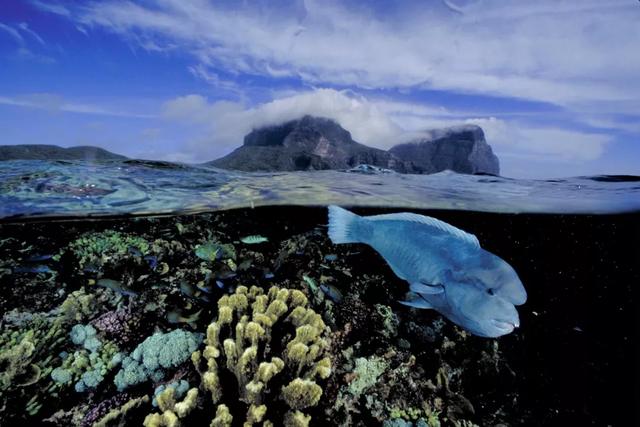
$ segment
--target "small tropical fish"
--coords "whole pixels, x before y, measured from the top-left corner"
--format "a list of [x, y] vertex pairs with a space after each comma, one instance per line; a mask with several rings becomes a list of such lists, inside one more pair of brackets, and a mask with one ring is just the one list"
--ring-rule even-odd
[[24, 261], [29, 262], [40, 262], [49, 260], [53, 258], [53, 255], [34, 255], [29, 257]]
[[527, 294], [515, 270], [501, 258], [481, 248], [478, 239], [474, 236], [437, 219], [411, 213], [400, 213], [361, 217], [337, 206], [329, 206], [329, 236], [334, 244], [351, 243], [366, 243], [380, 253], [398, 277], [409, 282], [411, 291], [407, 300], [401, 303], [413, 307], [434, 309], [452, 321], [475, 335], [487, 337], [496, 337], [510, 333], [519, 325], [519, 318], [515, 306], [525, 303]]
[[326, 284], [322, 284], [321, 283], [320, 288], [332, 301], [338, 303], [342, 302], [343, 296], [340, 290], [335, 287], [334, 285]]
[[249, 244], [257, 244], [261, 243], [268, 242], [268, 238], [265, 237], [260, 235], [249, 235], [251, 236], [246, 236], [241, 238], [240, 240], [242, 243]]
[[211, 294], [213, 292], [213, 288], [212, 287], [209, 283], [209, 280], [206, 280], [207, 285], [206, 283], [205, 285], [205, 281], [201, 281], [196, 284], [197, 289], [207, 294]]
[[311, 290], [314, 294], [318, 291], [318, 286], [315, 280], [312, 278], [306, 275], [303, 275], [302, 278], [307, 284]]
[[129, 246], [128, 248], [128, 252], [132, 255], [138, 257], [142, 257], [143, 255], [141, 251], [137, 247], [133, 246]]
[[181, 323], [186, 323], [194, 327], [196, 322], [198, 321], [203, 310], [202, 309], [197, 312], [187, 316], [185, 316], [183, 312], [179, 309], [175, 309], [167, 313], [167, 321], [172, 324]]
[[186, 281], [180, 281], [180, 289], [183, 294], [190, 298], [199, 299], [205, 302], [210, 302], [208, 295], [203, 295], [198, 287], [193, 285]]
[[26, 265], [24, 266], [19, 266], [14, 268], [13, 271], [15, 273], [52, 273], [53, 271], [49, 266], [45, 265], [36, 265], [30, 266]]
[[108, 279], [102, 278], [104, 279], [99, 279], [95, 284], [102, 287], [108, 288], [114, 291], [123, 295], [130, 296], [134, 296], [138, 294], [127, 286], [121, 282], [112, 279]]
[[214, 243], [209, 242], [198, 246], [195, 251], [197, 257], [206, 261], [214, 261], [219, 258], [220, 250], [220, 246]]
[[156, 256], [150, 255], [148, 255], [144, 257], [144, 260], [148, 262], [149, 266], [154, 270], [157, 268], [158, 264], [158, 260]]

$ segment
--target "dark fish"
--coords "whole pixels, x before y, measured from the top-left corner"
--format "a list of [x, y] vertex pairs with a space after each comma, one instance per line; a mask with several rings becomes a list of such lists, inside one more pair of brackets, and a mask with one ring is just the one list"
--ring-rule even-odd
[[173, 324], [182, 323], [186, 323], [195, 328], [195, 322], [197, 322], [202, 312], [202, 309], [195, 313], [185, 316], [181, 309], [176, 309], [167, 313], [167, 321]]
[[337, 258], [338, 258], [336, 254], [328, 254], [324, 256], [324, 260], [330, 262], [337, 260]]
[[15, 273], [52, 273], [53, 271], [48, 266], [44, 265], [36, 265], [34, 266], [19, 266], [14, 268], [13, 271]]
[[202, 295], [198, 287], [191, 284], [183, 280], [180, 284], [180, 289], [183, 294], [188, 297], [201, 300], [205, 302], [210, 302], [208, 295]]
[[94, 273], [96, 273], [100, 271], [100, 268], [96, 265], [91, 263], [84, 266], [86, 267], [83, 268], [83, 272]]
[[197, 289], [207, 294], [211, 294], [213, 291], [213, 290], [212, 286], [207, 283], [209, 283], [208, 280], [206, 285], [204, 282], [198, 282], [196, 285]]
[[120, 282], [115, 280], [109, 279], [100, 279], [95, 283], [99, 286], [107, 288], [112, 290], [123, 295], [130, 296], [134, 296], [138, 294], [127, 286]]
[[128, 248], [128, 252], [133, 255], [137, 257], [142, 257], [143, 254], [142, 253], [139, 249], [134, 246], [129, 246]]
[[341, 302], [343, 298], [341, 291], [334, 286], [332, 285], [321, 284], [320, 289], [333, 301], [337, 303]]
[[35, 255], [30, 257], [25, 260], [27, 262], [40, 262], [49, 260], [54, 256], [50, 254], [46, 255]]
[[154, 270], [156, 269], [158, 264], [158, 260], [156, 256], [150, 255], [144, 257], [144, 260], [146, 260], [151, 268]]

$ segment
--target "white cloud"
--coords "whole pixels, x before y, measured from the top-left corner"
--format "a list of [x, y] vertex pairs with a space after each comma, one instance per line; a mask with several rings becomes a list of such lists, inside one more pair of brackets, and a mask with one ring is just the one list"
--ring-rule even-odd
[[221, 2], [166, 0], [153, 6], [117, 1], [96, 2], [77, 10], [75, 19], [84, 25], [102, 27], [115, 32], [142, 46], [151, 45], [156, 49], [187, 49], [198, 61], [198, 75], [204, 75], [207, 68], [219, 68], [234, 72], [276, 77], [296, 76], [312, 84], [345, 84], [363, 88], [422, 87], [539, 100], [567, 106], [609, 102], [623, 104], [637, 98], [637, 76], [640, 71], [640, 56], [632, 54], [640, 42], [640, 6], [629, 0], [509, 2], [498, 0], [436, 3], [426, 8], [423, 2], [400, 2], [386, 5], [389, 10], [377, 11], [358, 5], [347, 6], [336, 1], [307, 0], [295, 2], [293, 7], [269, 8], [266, 2]]
[[[368, 99], [348, 91], [338, 91], [331, 89], [317, 89], [311, 91], [294, 94], [251, 108], [244, 108], [241, 103], [222, 101], [210, 103], [201, 95], [188, 95], [166, 102], [163, 107], [165, 118], [176, 120], [199, 126], [200, 131], [187, 142], [185, 152], [192, 153], [192, 157], [182, 155], [181, 159], [199, 162], [224, 155], [241, 144], [244, 136], [254, 128], [276, 124], [301, 117], [306, 114], [332, 118], [352, 133], [355, 140], [376, 147], [386, 149], [405, 140], [426, 134], [426, 130], [463, 124], [475, 124], [481, 126], [485, 132], [487, 140], [504, 164], [513, 159], [543, 161], [554, 163], [563, 163], [569, 167], [598, 159], [603, 153], [611, 139], [608, 135], [547, 127], [537, 127], [516, 121], [500, 119], [493, 117], [470, 117], [434, 106], [406, 103], [384, 99]], [[506, 167], [506, 171], [519, 174], [518, 169]]]
[[139, 118], [153, 118], [153, 115], [147, 114], [135, 113], [118, 109], [112, 109], [92, 104], [79, 103], [65, 100], [62, 96], [50, 93], [35, 93], [16, 96], [0, 96], [0, 105], [5, 105], [28, 108], [45, 110], [52, 113], [65, 112], [122, 117]]

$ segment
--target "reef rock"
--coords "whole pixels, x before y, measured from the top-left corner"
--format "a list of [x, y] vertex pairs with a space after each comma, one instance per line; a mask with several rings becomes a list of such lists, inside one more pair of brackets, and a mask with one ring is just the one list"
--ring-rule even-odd
[[366, 146], [353, 140], [350, 133], [333, 120], [306, 115], [300, 119], [289, 121], [283, 124], [255, 129], [245, 136], [243, 145], [228, 155], [207, 164], [227, 169], [234, 169], [248, 171], [284, 171], [305, 170], [348, 169], [360, 164], [365, 164], [392, 169], [404, 169], [402, 163], [397, 161], [394, 156], [386, 151]]
[[486, 141], [482, 128], [474, 124], [429, 131], [427, 135], [418, 139], [392, 147], [389, 152], [402, 161], [408, 173], [426, 174], [439, 172], [447, 169], [460, 173], [472, 174], [477, 173], [499, 174], [499, 160]]

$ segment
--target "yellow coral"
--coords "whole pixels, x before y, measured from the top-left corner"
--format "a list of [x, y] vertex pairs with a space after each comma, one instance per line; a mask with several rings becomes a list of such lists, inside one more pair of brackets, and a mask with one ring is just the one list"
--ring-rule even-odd
[[210, 427], [230, 427], [232, 424], [233, 418], [227, 406], [223, 404], [219, 404], [216, 410], [216, 414], [215, 418], [211, 421]]
[[299, 411], [290, 411], [285, 414], [284, 423], [285, 427], [308, 427], [309, 423], [310, 423], [311, 417]]
[[317, 404], [322, 394], [322, 388], [313, 381], [296, 378], [282, 389], [282, 395], [286, 403], [293, 409], [303, 409]]
[[243, 426], [248, 427], [254, 425], [252, 424], [258, 423], [262, 421], [267, 411], [266, 405], [261, 405], [257, 406], [252, 404], [247, 412], [246, 421]]
[[[286, 425], [307, 426], [311, 418], [298, 410], [317, 405], [322, 394], [322, 389], [314, 380], [327, 378], [331, 373], [331, 360], [327, 357], [321, 358], [329, 345], [325, 338], [327, 329], [321, 317], [307, 306], [308, 300], [301, 291], [273, 287], [265, 294], [261, 288], [240, 286], [234, 294], [222, 297], [218, 303], [218, 318], [206, 329], [205, 350], [192, 356], [192, 360], [202, 376], [203, 389], [210, 393], [213, 403], [217, 406], [215, 418], [210, 425], [214, 427], [230, 426], [233, 419], [230, 408], [222, 403], [224, 392], [221, 379], [230, 373], [235, 377], [238, 389], [236, 394], [241, 402], [247, 404], [244, 425], [249, 426], [260, 423], [264, 426], [274, 426], [273, 422], [267, 419], [269, 402], [282, 397], [291, 409], [286, 415]], [[288, 385], [274, 390], [270, 384], [275, 376], [283, 376], [280, 381]], [[282, 350], [283, 358], [271, 357], [270, 362], [263, 360], [268, 354]], [[291, 324], [295, 329], [295, 335], [293, 339], [288, 331], [290, 327], [280, 324]], [[277, 417], [280, 425], [285, 422], [283, 414], [272, 414]], [[282, 342], [271, 342], [274, 336], [285, 338]], [[200, 367], [206, 359], [206, 370]]]
[[175, 389], [172, 387], [168, 387], [155, 398], [162, 413], [154, 413], [147, 416], [143, 423], [145, 427], [179, 427], [181, 424], [180, 419], [184, 418], [197, 406], [198, 388], [193, 388], [188, 391], [186, 396], [182, 402], [175, 402]]

